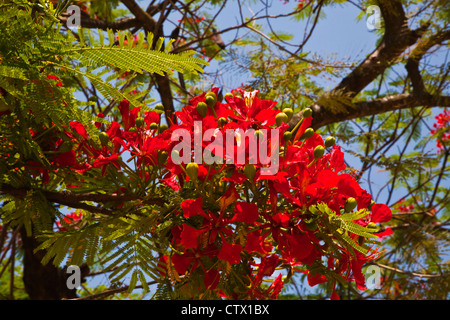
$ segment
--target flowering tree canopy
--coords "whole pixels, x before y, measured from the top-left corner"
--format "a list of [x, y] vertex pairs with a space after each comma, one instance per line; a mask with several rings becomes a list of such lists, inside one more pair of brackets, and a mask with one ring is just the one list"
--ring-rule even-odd
[[[157, 299], [278, 299], [301, 279], [324, 298], [341, 299], [347, 287], [347, 296], [361, 297], [370, 291], [363, 268], [374, 265], [397, 273], [399, 269], [385, 264], [398, 250], [398, 242], [412, 227], [427, 222], [438, 242], [447, 232], [445, 219], [448, 212], [448, 188], [444, 188], [448, 155], [449, 119], [447, 108], [431, 118], [431, 106], [448, 106], [448, 96], [428, 92], [417, 66], [421, 56], [433, 46], [448, 39], [448, 32], [438, 31], [424, 43], [425, 26], [412, 30], [400, 23], [405, 15], [401, 1], [379, 1], [386, 29], [380, 45], [367, 60], [353, 69], [331, 92], [295, 99], [294, 90], [320, 90], [305, 77], [324, 72], [332, 73], [340, 66], [305, 59], [306, 55], [290, 52], [276, 35], [267, 36], [252, 23], [262, 18], [257, 16], [231, 29], [247, 28], [262, 38], [245, 40], [247, 45], [260, 47], [257, 55], [247, 54], [255, 82], [229, 88], [215, 83], [201, 84], [204, 70], [214, 59], [238, 62], [235, 51], [223, 52], [227, 46], [213, 26], [215, 17], [203, 13], [201, 4], [193, 10], [181, 1], [163, 1], [144, 10], [133, 1], [120, 1], [135, 17], [117, 19], [117, 4], [98, 2], [75, 2], [81, 12], [78, 28], [71, 28], [67, 1], [24, 2], [19, 0], [0, 5], [0, 74], [0, 249], [0, 280], [7, 275], [11, 285], [0, 293], [15, 299], [14, 281], [21, 273], [26, 295], [33, 299], [100, 298], [119, 293], [132, 294], [137, 288]], [[405, 61], [412, 90], [392, 95], [362, 91], [373, 80], [383, 84], [385, 68], [415, 43], [417, 52]], [[80, 266], [83, 278], [106, 273], [112, 288], [97, 287], [85, 292], [68, 286], [66, 266]], [[300, 19], [317, 17], [328, 1], [298, 1], [290, 15]], [[393, 175], [386, 200], [373, 191], [372, 169], [378, 166]], [[421, 148], [431, 141], [434, 154], [402, 151], [390, 157], [386, 152], [406, 134], [406, 146], [414, 139]], [[397, 278], [378, 275], [386, 285], [374, 293], [390, 295], [394, 290], [408, 292]], [[162, 26], [173, 10], [183, 14], [168, 41]], [[424, 137], [415, 129], [428, 117], [437, 121]], [[271, 61], [271, 49], [260, 40], [263, 38], [289, 56]], [[449, 275], [442, 269], [439, 274], [430, 274], [432, 262], [425, 274], [439, 285]], [[390, 201], [395, 188], [408, 190], [397, 202]], [[16, 260], [23, 255], [24, 271], [14, 271]], [[355, 157], [363, 162], [359, 171], [348, 162]], [[367, 128], [367, 134], [356, 134], [355, 128]], [[439, 251], [426, 254], [441, 260]], [[305, 78], [287, 76], [294, 70]], [[218, 3], [220, 13], [227, 1]], [[268, 63], [273, 70], [262, 73]], [[382, 113], [390, 112], [388, 119], [380, 117]], [[417, 187], [407, 183], [417, 178]], [[242, 39], [231, 42], [243, 46]], [[422, 173], [424, 164], [431, 169]], [[428, 200], [418, 197], [423, 192]]]

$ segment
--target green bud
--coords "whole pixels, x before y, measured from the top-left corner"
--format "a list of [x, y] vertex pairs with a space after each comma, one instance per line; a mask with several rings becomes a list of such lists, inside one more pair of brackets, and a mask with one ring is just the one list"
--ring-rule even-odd
[[285, 132], [284, 132], [283, 136], [285, 140], [286, 141], [290, 141], [292, 137], [292, 133], [288, 131], [287, 131]]
[[252, 164], [248, 164], [244, 166], [244, 173], [247, 178], [252, 181], [253, 181], [254, 178], [256, 174], [256, 167]]
[[350, 197], [346, 200], [344, 207], [344, 211], [347, 212], [351, 212], [356, 208], [357, 204], [356, 198]]
[[150, 125], [150, 129], [155, 130], [158, 128], [158, 124], [156, 123], [151, 123]]
[[164, 106], [160, 103], [156, 104], [154, 108], [155, 109], [155, 113], [156, 112], [159, 114], [161, 114], [165, 112], [165, 110]]
[[109, 142], [110, 141], [109, 136], [106, 132], [100, 132], [99, 137], [100, 141], [103, 146], [107, 146]]
[[143, 127], [145, 123], [143, 118], [141, 117], [137, 117], [139, 118], [136, 118], [135, 122], [135, 126], [138, 128], [139, 128]]
[[187, 174], [192, 181], [196, 181], [198, 177], [199, 168], [197, 163], [192, 162], [188, 164], [187, 163], [186, 170]]
[[229, 97], [233, 97], [233, 94], [229, 92], [224, 95], [225, 98]]
[[161, 133], [168, 129], [168, 126], [165, 124], [161, 124], [159, 128], [159, 133]]
[[285, 108], [281, 111], [284, 113], [288, 116], [288, 122], [292, 119], [293, 115], [293, 109], [291, 108]]
[[312, 137], [314, 133], [314, 129], [312, 128], [307, 128], [303, 134], [300, 138], [302, 140], [304, 140], [308, 139]]
[[326, 138], [324, 142], [325, 146], [325, 148], [332, 147], [335, 143], [336, 141], [334, 137], [330, 136]]
[[264, 136], [263, 132], [262, 131], [258, 129], [259, 130], [255, 130], [254, 133], [255, 138], [261, 138], [261, 140]]
[[167, 160], [168, 156], [168, 155], [167, 151], [162, 150], [161, 152], [161, 150], [157, 152], [157, 159], [159, 164], [165, 164]]
[[371, 212], [372, 209], [372, 206], [377, 203], [373, 200], [372, 199], [368, 207], [368, 208]]
[[206, 95], [205, 98], [206, 103], [209, 107], [213, 108], [215, 105], [217, 101], [217, 97], [216, 99], [215, 95]]
[[302, 114], [303, 118], [307, 118], [311, 116], [312, 116], [312, 109], [308, 108], [307, 108], [305, 109], [304, 109]]
[[252, 181], [253, 181], [254, 178], [256, 173], [256, 167], [252, 164], [248, 164], [244, 166], [244, 173], [247, 178]]
[[373, 222], [369, 222], [367, 226], [368, 228], [377, 229], [378, 229], [378, 226]]
[[325, 150], [323, 146], [319, 145], [314, 149], [314, 155], [315, 159], [317, 159], [323, 156]]
[[206, 103], [204, 102], [198, 102], [197, 106], [196, 107], [197, 112], [203, 117], [205, 117], [207, 113], [207, 109], [208, 107]]
[[220, 117], [218, 120], [218, 122], [219, 126], [223, 126], [227, 124], [227, 119], [224, 117]]
[[279, 113], [278, 113], [275, 118], [276, 119], [276, 123], [278, 127], [279, 126], [283, 123], [287, 123], [288, 121], [288, 116], [283, 112]]

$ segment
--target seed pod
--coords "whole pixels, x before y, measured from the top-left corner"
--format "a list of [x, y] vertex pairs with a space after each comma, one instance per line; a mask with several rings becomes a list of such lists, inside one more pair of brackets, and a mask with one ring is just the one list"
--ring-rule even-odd
[[319, 145], [314, 149], [314, 155], [315, 159], [317, 159], [323, 156], [325, 150], [323, 146]]
[[154, 108], [156, 113], [160, 114], [164, 113], [165, 109], [163, 105], [161, 103], [157, 103], [159, 104], [156, 104]]
[[252, 164], [248, 164], [244, 166], [244, 173], [247, 178], [252, 181], [253, 181], [254, 178], [256, 173], [256, 167]]
[[103, 146], [107, 146], [109, 142], [110, 141], [109, 136], [106, 132], [100, 132], [99, 137], [100, 141]]
[[288, 121], [288, 116], [283, 112], [279, 113], [278, 113], [275, 118], [276, 119], [276, 123], [278, 127], [279, 126], [283, 123], [287, 123]]
[[206, 103], [204, 102], [198, 102], [197, 106], [196, 107], [197, 112], [203, 117], [205, 117], [207, 113], [207, 109], [208, 107]]
[[198, 177], [199, 168], [197, 163], [192, 162], [188, 164], [187, 163], [186, 170], [187, 174], [192, 181], [196, 181]]
[[356, 198], [350, 197], [346, 200], [344, 207], [344, 211], [347, 212], [351, 212], [356, 208], [357, 204]]
[[304, 109], [302, 114], [303, 118], [307, 118], [311, 116], [312, 114], [312, 109], [308, 108], [307, 108], [305, 109]]
[[300, 138], [302, 140], [304, 140], [308, 139], [312, 137], [314, 133], [314, 129], [312, 128], [307, 128], [303, 134]]
[[158, 124], [156, 123], [151, 123], [150, 125], [150, 129], [155, 130], [158, 128]]
[[330, 136], [326, 138], [324, 142], [326, 148], [331, 147], [335, 144], [335, 140], [336, 141], [334, 137]]
[[135, 122], [135, 126], [138, 128], [139, 128], [143, 127], [145, 123], [143, 118], [141, 117], [137, 117], [139, 118], [136, 118]]
[[285, 108], [281, 111], [284, 113], [288, 116], [288, 122], [292, 119], [293, 115], [293, 109], [291, 108]]
[[285, 132], [284, 132], [283, 136], [285, 140], [286, 141], [290, 141], [292, 137], [292, 133], [288, 131], [287, 131]]

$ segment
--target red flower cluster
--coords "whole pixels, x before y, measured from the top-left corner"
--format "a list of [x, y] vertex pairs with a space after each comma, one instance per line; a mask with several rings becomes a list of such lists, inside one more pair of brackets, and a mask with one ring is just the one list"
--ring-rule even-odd
[[[181, 205], [175, 216], [167, 216], [163, 219], [174, 219], [171, 231], [171, 253], [163, 256], [160, 262], [161, 274], [166, 277], [201, 279], [204, 285], [198, 290], [233, 299], [250, 298], [275, 300], [287, 280], [276, 270], [287, 269], [288, 277], [297, 272], [306, 272], [310, 286], [333, 280], [328, 273], [333, 272], [350, 281], [355, 281], [359, 289], [365, 289], [362, 265], [376, 256], [376, 251], [369, 249], [364, 253], [337, 241], [332, 234], [342, 232], [346, 240], [361, 248], [365, 237], [337, 228], [333, 229], [333, 220], [356, 209], [362, 218], [354, 220], [362, 228], [391, 220], [391, 210], [385, 204], [373, 204], [371, 197], [346, 170], [343, 154], [332, 138], [324, 139], [310, 128], [312, 117], [304, 112], [305, 117], [293, 133], [288, 131], [292, 110], [287, 108], [282, 111], [275, 108], [277, 102], [258, 98], [258, 91], [249, 92], [237, 89], [225, 95], [225, 104], [217, 100], [218, 89], [214, 89], [190, 100], [189, 104], [176, 114], [179, 121], [168, 128], [160, 122], [161, 108], [143, 112], [141, 106], [131, 109], [127, 100], [120, 102], [121, 123], [113, 121], [108, 125], [94, 123], [100, 132], [93, 135], [79, 122], [72, 120], [63, 140], [55, 142], [56, 155], [53, 163], [57, 169], [64, 168], [79, 173], [91, 173], [99, 177], [126, 169], [122, 154], [127, 151], [136, 164], [136, 171], [144, 182], [151, 178], [149, 172], [160, 172], [158, 188], [166, 188]], [[173, 148], [179, 143], [173, 136], [176, 131], [183, 129], [193, 138], [198, 130], [213, 132], [210, 137], [202, 139], [199, 146], [195, 140], [189, 143], [188, 163], [177, 164], [173, 156], [184, 156], [185, 149], [177, 155]], [[194, 158], [196, 148], [220, 159], [211, 164]], [[226, 146], [218, 137], [230, 137], [226, 132], [234, 132]], [[264, 287], [263, 280], [275, 278], [268, 288]], [[272, 163], [277, 162], [276, 171], [265, 171]], [[59, 150], [66, 142], [72, 147], [67, 150]], [[264, 146], [267, 154], [261, 158], [261, 150]], [[332, 298], [338, 298], [333, 289]], [[195, 128], [200, 121], [202, 128]], [[240, 164], [239, 158], [246, 160]]]
[[[344, 275], [349, 280], [355, 280], [359, 288], [365, 288], [361, 269], [364, 263], [374, 258], [374, 253], [363, 254], [354, 250], [341, 247], [341, 254], [339, 262], [333, 257], [329, 257], [326, 245], [322, 244], [318, 235], [321, 227], [310, 222], [311, 218], [310, 207], [321, 203], [325, 204], [339, 216], [351, 197], [357, 210], [369, 209], [372, 213], [356, 222], [362, 226], [390, 221], [391, 211], [385, 204], [371, 204], [371, 195], [361, 188], [352, 175], [343, 172], [346, 168], [343, 154], [338, 146], [333, 146], [330, 153], [324, 154], [325, 143], [319, 134], [307, 130], [311, 123], [311, 117], [305, 118], [293, 139], [291, 133], [286, 133], [290, 110], [276, 110], [274, 101], [260, 100], [257, 96], [258, 91], [248, 92], [238, 89], [225, 96], [227, 104], [214, 100], [218, 90], [213, 88], [212, 93], [203, 94], [194, 98], [177, 115], [182, 124], [170, 127], [169, 132], [182, 128], [189, 130], [194, 135], [196, 121], [201, 121], [203, 131], [213, 128], [217, 137], [219, 132], [225, 133], [228, 129], [245, 131], [252, 128], [255, 132], [277, 127], [281, 154], [278, 173], [268, 175], [260, 173], [265, 166], [258, 158], [255, 164], [250, 164], [258, 150], [251, 148], [253, 139], [259, 138], [259, 147], [264, 143], [272, 145], [273, 136], [247, 135], [248, 140], [235, 135], [235, 148], [240, 143], [244, 144], [245, 165], [237, 165], [234, 157], [226, 149], [222, 165], [201, 164], [172, 166], [170, 156], [167, 167], [171, 174], [162, 181], [177, 190], [184, 187], [176, 182], [194, 181], [202, 185], [209, 185], [214, 177], [221, 176], [220, 183], [228, 183], [228, 187], [218, 199], [220, 206], [215, 210], [210, 201], [206, 204], [207, 192], [201, 197], [183, 200], [180, 213], [187, 221], [172, 229], [172, 246], [176, 251], [161, 260], [172, 266], [179, 275], [192, 275], [200, 270], [204, 278], [204, 286], [209, 290], [218, 290], [226, 298], [276, 298], [284, 283], [280, 273], [268, 289], [261, 289], [263, 278], [273, 276], [277, 268], [284, 264], [293, 273], [299, 265], [312, 266], [328, 256], [328, 269]], [[227, 277], [229, 268], [239, 265], [245, 268], [245, 288], [239, 292], [230, 292], [218, 287], [220, 277]], [[308, 281], [312, 285], [327, 281], [326, 275], [319, 273], [308, 273]], [[201, 149], [217, 150], [216, 140], [202, 142]], [[358, 241], [358, 235], [349, 235], [354, 241]], [[196, 149], [193, 142], [191, 151]], [[253, 199], [248, 199], [251, 192]]]
[[433, 129], [429, 132], [434, 135], [438, 133], [438, 138], [436, 143], [437, 149], [438, 147], [438, 152], [442, 151], [444, 148], [443, 142], [444, 143], [450, 139], [450, 111], [446, 109], [441, 113], [437, 116], [434, 118], [438, 121], [437, 122], [433, 124], [434, 129]]

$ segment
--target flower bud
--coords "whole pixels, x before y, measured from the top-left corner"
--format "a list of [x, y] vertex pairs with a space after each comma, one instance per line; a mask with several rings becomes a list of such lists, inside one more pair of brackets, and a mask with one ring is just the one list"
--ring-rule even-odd
[[168, 129], [168, 126], [165, 124], [161, 124], [159, 128], [159, 133], [161, 133]]
[[163, 165], [164, 164], [166, 163], [168, 156], [168, 155], [167, 151], [163, 150], [159, 150], [157, 153], [157, 157], [158, 163]]
[[292, 137], [292, 133], [288, 131], [284, 132], [283, 136], [285, 141], [290, 141]]
[[135, 126], [138, 128], [139, 128], [143, 127], [145, 123], [143, 118], [141, 117], [137, 117], [139, 118], [136, 118], [135, 122]]
[[356, 208], [357, 204], [356, 198], [350, 197], [346, 200], [344, 207], [344, 211], [347, 212], [351, 212]]
[[214, 107], [217, 101], [217, 97], [215, 93], [210, 91], [205, 96], [205, 100], [208, 106], [212, 108], [213, 107]]
[[192, 181], [196, 181], [198, 177], [199, 167], [197, 166], [199, 165], [194, 162], [190, 162], [192, 163], [187, 164], [186, 168], [186, 172], [189, 177]]
[[103, 146], [107, 146], [109, 142], [110, 141], [109, 136], [106, 132], [100, 132], [99, 137], [100, 141]]
[[198, 102], [197, 106], [196, 107], [197, 112], [203, 117], [205, 117], [207, 113], [207, 109], [208, 107], [206, 103], [204, 102]]
[[286, 114], [288, 118], [288, 122], [292, 119], [293, 115], [293, 109], [291, 108], [285, 108], [281, 111]]
[[304, 140], [308, 139], [312, 137], [314, 133], [314, 129], [312, 128], [307, 128], [303, 134], [300, 138], [302, 140]]
[[151, 123], [150, 125], [150, 129], [155, 130], [158, 128], [158, 124], [156, 123]]
[[378, 229], [378, 226], [373, 222], [369, 222], [367, 226], [368, 228], [377, 229]]
[[244, 173], [247, 178], [252, 181], [253, 181], [254, 178], [256, 173], [256, 167], [252, 164], [248, 164], [244, 166]]
[[261, 140], [264, 136], [264, 133], [260, 130], [258, 129], [259, 130], [255, 130], [254, 134], [255, 138], [261, 138]]
[[225, 98], [229, 97], [233, 97], [233, 94], [229, 92], [224, 95]]
[[324, 142], [325, 146], [325, 148], [332, 147], [335, 143], [336, 141], [334, 137], [330, 136], [326, 138]]
[[307, 118], [311, 116], [312, 114], [312, 109], [308, 108], [307, 108], [305, 109], [304, 109], [302, 114], [303, 118]]
[[219, 126], [223, 126], [227, 124], [227, 119], [224, 117], [220, 117], [218, 120], [218, 124]]
[[163, 105], [161, 103], [157, 103], [159, 104], [156, 104], [154, 108], [156, 113], [160, 114], [164, 113], [165, 109]]
[[314, 155], [315, 159], [317, 159], [323, 156], [325, 150], [323, 146], [319, 145], [314, 149]]
[[287, 123], [288, 121], [288, 116], [283, 112], [279, 113], [278, 113], [275, 118], [277, 126], [279, 126], [283, 123]]

